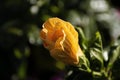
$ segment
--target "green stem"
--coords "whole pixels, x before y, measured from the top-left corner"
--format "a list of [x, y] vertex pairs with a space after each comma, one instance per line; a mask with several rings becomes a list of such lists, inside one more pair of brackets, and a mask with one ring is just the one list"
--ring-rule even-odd
[[102, 75], [102, 73], [100, 72], [93, 71], [92, 74], [93, 76], [97, 76], [101, 77]]

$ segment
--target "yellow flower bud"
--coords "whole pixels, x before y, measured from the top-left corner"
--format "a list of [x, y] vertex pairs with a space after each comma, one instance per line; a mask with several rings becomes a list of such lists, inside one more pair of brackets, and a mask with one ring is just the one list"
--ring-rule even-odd
[[77, 32], [72, 25], [68, 22], [62, 20], [58, 18], [51, 18], [49, 19], [44, 23], [42, 27], [44, 28], [40, 31], [40, 36], [43, 41], [43, 43], [44, 47], [48, 49], [50, 51], [50, 55], [57, 60], [61, 61], [67, 64], [73, 65], [77, 65], [79, 62], [79, 56], [83, 55], [83, 52], [82, 52], [80, 47], [78, 43], [78, 34]]

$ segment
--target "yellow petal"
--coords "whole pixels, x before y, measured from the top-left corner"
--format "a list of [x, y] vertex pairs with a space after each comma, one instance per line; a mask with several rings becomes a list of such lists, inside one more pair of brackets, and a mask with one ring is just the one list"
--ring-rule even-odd
[[44, 45], [50, 52], [51, 56], [57, 60], [59, 60], [67, 64], [75, 65], [78, 64], [79, 60], [79, 59], [77, 58], [83, 54], [78, 43], [78, 34], [74, 27], [75, 26], [73, 26], [68, 22], [62, 20], [58, 18], [52, 18], [48, 19], [43, 25], [43, 28], [40, 33], [42, 35], [40, 35], [43, 41]]

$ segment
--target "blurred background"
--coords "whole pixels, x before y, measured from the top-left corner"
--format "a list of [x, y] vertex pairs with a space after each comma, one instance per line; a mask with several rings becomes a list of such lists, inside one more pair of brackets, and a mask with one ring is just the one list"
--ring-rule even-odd
[[63, 80], [65, 72], [64, 71], [65, 65], [62, 63], [51, 58], [48, 51], [43, 47], [41, 40], [39, 36], [39, 32], [42, 27], [42, 25], [44, 21], [51, 17], [58, 17], [64, 20], [71, 22], [74, 26], [78, 26], [82, 28], [83, 29], [88, 40], [91, 39], [91, 38], [96, 31], [99, 30], [102, 36], [103, 42], [103, 47], [105, 48], [110, 45], [115, 44], [116, 45], [120, 43], [116, 40], [120, 38], [120, 1], [118, 0], [0, 0], [0, 76], [1, 80]]

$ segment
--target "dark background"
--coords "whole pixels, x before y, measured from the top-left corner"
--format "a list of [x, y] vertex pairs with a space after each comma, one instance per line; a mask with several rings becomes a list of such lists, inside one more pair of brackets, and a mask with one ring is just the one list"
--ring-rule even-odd
[[[102, 35], [102, 36], [104, 47], [109, 46], [110, 44], [115, 42], [118, 37], [119, 37], [120, 33], [118, 30], [120, 30], [120, 27], [116, 25], [120, 25], [120, 1], [118, 0], [0, 0], [0, 76], [1, 80], [20, 80], [18, 79], [25, 80], [63, 80], [64, 74], [64, 64], [60, 62], [56, 61], [52, 58], [50, 57], [49, 53], [43, 46], [39, 36], [39, 32], [42, 27], [43, 22], [49, 18], [52, 17], [58, 17], [64, 20], [66, 20], [70, 22], [75, 26], [80, 26], [84, 31], [88, 39], [90, 39], [95, 32], [95, 31], [99, 30]], [[99, 11], [99, 6], [97, 10], [97, 11], [91, 8], [90, 5], [91, 1], [105, 1], [107, 2], [103, 5], [107, 5], [109, 8], [105, 10], [101, 11]], [[101, 19], [101, 17], [96, 17], [105, 13], [107, 14], [111, 17], [109, 17], [110, 21], [106, 19]], [[116, 15], [114, 16], [112, 15], [117, 14], [118, 14], [118, 16], [116, 20]], [[117, 34], [114, 32], [118, 31], [118, 33]]]

